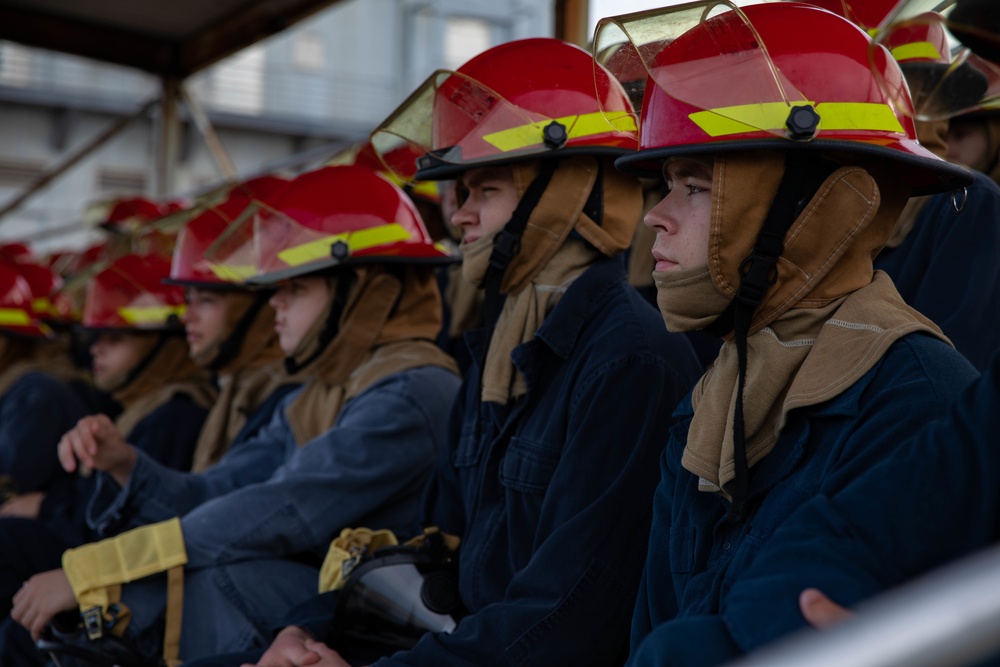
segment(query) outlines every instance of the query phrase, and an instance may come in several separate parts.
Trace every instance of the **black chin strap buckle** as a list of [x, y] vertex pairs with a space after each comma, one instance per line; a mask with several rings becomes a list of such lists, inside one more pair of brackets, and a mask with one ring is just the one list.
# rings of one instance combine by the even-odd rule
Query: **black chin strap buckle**
[[739, 268], [741, 279], [736, 298], [745, 305], [755, 308], [762, 300], [767, 291], [776, 283], [778, 275], [776, 267], [778, 256], [768, 256], [755, 252], [744, 259]]
[[771, 229], [766, 226], [761, 232], [750, 255], [743, 260], [739, 268], [741, 279], [736, 298], [745, 305], [753, 309], [762, 301], [765, 294], [776, 282], [778, 277], [777, 262], [784, 249], [784, 235], [787, 229], [784, 225], [782, 229]]
[[521, 242], [519, 235], [509, 230], [505, 227], [497, 235], [494, 240], [489, 262], [490, 267], [498, 271], [505, 270], [510, 260], [519, 253]]

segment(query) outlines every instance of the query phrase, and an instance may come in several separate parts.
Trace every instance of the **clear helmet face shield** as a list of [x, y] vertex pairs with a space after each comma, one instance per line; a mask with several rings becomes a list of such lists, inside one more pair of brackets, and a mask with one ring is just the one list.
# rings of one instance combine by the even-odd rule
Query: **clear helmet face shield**
[[709, 0], [603, 19], [598, 23], [594, 44], [594, 60], [604, 66], [640, 104], [639, 152], [619, 158], [615, 165], [625, 170], [655, 176], [666, 157], [754, 149], [846, 151], [899, 162], [901, 175], [918, 195], [952, 189], [968, 182], [968, 173], [940, 160], [918, 143], [906, 79], [887, 48], [873, 44], [867, 32], [842, 16], [812, 4], [787, 2], [766, 2], [739, 6], [726, 0]]
[[249, 274], [248, 284], [270, 285], [284, 280], [353, 263], [373, 262], [444, 263], [454, 261], [450, 254], [432, 241], [412, 202], [390, 181], [367, 168], [354, 166], [330, 166], [300, 175], [284, 190], [280, 199], [270, 203], [255, 200], [234, 220], [205, 253], [208, 261], [218, 270], [223, 267]]
[[[873, 44], [888, 48], [907, 74], [913, 101], [913, 115], [920, 120], [940, 120], [963, 114], [1000, 107], [1000, 3], [990, 0], [902, 0], [874, 31]], [[880, 85], [891, 97], [894, 91], [875, 74]]]
[[578, 153], [619, 155], [636, 147], [635, 118], [624, 91], [604, 70], [595, 77], [590, 55], [577, 47], [550, 38], [513, 41], [487, 51], [456, 70], [437, 70], [371, 134], [371, 146], [387, 168], [403, 180], [452, 178], [465, 169], [525, 159]]
[[[637, 112], [642, 116], [643, 106], [660, 104], [663, 95], [690, 108], [689, 120], [696, 128], [713, 137], [733, 136], [760, 133], [784, 137], [787, 133], [786, 122], [792, 107], [823, 102], [809, 97], [788, 78], [770, 56], [764, 41], [741, 8], [724, 0], [710, 0], [644, 12], [601, 19], [596, 28], [593, 51], [595, 59], [616, 77], [628, 92]], [[649, 133], [657, 133], [657, 128], [643, 127], [641, 131], [641, 146], [663, 145]], [[686, 130], [680, 142], [693, 133]], [[647, 89], [651, 83], [657, 90]]]
[[360, 661], [369, 660], [412, 647], [425, 633], [451, 633], [466, 612], [459, 596], [457, 573], [454, 564], [437, 561], [427, 554], [407, 549], [394, 549], [390, 547], [377, 553], [351, 571], [338, 597], [335, 626], [338, 637], [334, 645], [344, 653]]
[[[321, 215], [306, 209], [287, 208], [283, 210], [264, 204], [259, 203], [245, 210], [240, 218], [234, 221], [212, 246], [206, 254], [215, 271], [245, 274], [248, 284], [269, 284], [334, 267], [387, 243], [404, 243], [410, 239], [410, 233], [400, 224], [384, 223], [378, 216], [355, 213], [328, 213]], [[333, 233], [325, 230], [324, 226], [344, 230]]]
[[185, 225], [178, 234], [172, 259], [169, 283], [198, 285], [225, 284], [242, 284], [254, 274], [253, 248], [251, 243], [236, 240], [234, 235], [241, 223], [267, 206], [263, 201], [250, 197], [237, 196], [205, 209]]
[[128, 329], [157, 331], [179, 329], [185, 309], [184, 291], [180, 286], [164, 284], [164, 280], [169, 276], [169, 260], [159, 255], [133, 255], [124, 256], [112, 262], [94, 276], [88, 285], [82, 316], [82, 327], [89, 329]]

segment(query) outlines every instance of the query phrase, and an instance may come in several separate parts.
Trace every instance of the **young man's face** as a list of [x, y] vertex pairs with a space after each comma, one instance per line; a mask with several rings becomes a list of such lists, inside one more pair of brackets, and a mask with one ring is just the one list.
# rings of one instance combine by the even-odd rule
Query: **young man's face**
[[90, 347], [90, 351], [93, 359], [92, 366], [94, 382], [97, 387], [106, 390], [113, 389], [124, 380], [141, 361], [143, 348], [140, 335], [117, 331], [104, 331], [99, 333], [97, 337]]
[[221, 342], [225, 333], [227, 317], [227, 300], [224, 294], [216, 291], [193, 288], [187, 288], [186, 293], [187, 306], [182, 320], [185, 326], [187, 340], [192, 358], [196, 357], [213, 345]]
[[708, 237], [711, 206], [712, 168], [701, 162], [681, 158], [665, 163], [663, 174], [669, 193], [644, 216], [644, 223], [656, 236], [652, 249], [656, 272], [687, 269], [708, 265]]
[[294, 353], [302, 339], [326, 308], [332, 297], [328, 281], [324, 277], [307, 276], [292, 279], [281, 285], [268, 301], [275, 311], [275, 330], [279, 338], [279, 344], [286, 356]]
[[471, 243], [485, 235], [498, 231], [509, 221], [519, 201], [512, 170], [509, 166], [470, 169], [459, 177], [457, 186], [461, 195], [465, 195], [465, 200], [452, 215], [451, 220], [452, 224], [461, 230], [464, 243]]
[[946, 157], [950, 160], [971, 168], [983, 163], [988, 163], [992, 161], [987, 159], [985, 154], [988, 147], [987, 133], [984, 123], [977, 121], [953, 121], [949, 125], [947, 136], [948, 153]]

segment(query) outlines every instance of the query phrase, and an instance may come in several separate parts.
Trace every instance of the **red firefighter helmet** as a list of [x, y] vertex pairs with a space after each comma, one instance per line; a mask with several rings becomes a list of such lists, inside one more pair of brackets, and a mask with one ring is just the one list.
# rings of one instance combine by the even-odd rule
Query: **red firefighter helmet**
[[171, 212], [168, 206], [144, 197], [125, 197], [110, 202], [103, 220], [99, 221], [100, 226], [110, 231], [122, 233], [134, 232], [137, 228], [150, 221], [158, 219]]
[[35, 259], [34, 254], [28, 245], [21, 242], [5, 242], [0, 245], [0, 257], [15, 262], [31, 262]]
[[[569, 154], [621, 154], [637, 147], [634, 111], [623, 88], [599, 66], [595, 71], [592, 58], [581, 48], [552, 38], [532, 38], [502, 44], [481, 53], [454, 71], [438, 70], [373, 133], [371, 143], [388, 168], [404, 179], [437, 180], [449, 178], [469, 168], [529, 158], [556, 157]], [[414, 151], [420, 156], [415, 166], [411, 159]]]
[[190, 220], [179, 232], [174, 248], [169, 277], [164, 281], [169, 284], [216, 289], [242, 286], [254, 273], [253, 247], [249, 240], [239, 241], [226, 231], [240, 228], [246, 220], [251, 220], [263, 209], [268, 210], [290, 184], [289, 180], [274, 176], [265, 176], [248, 180], [233, 187], [225, 201], [203, 211]]
[[94, 276], [87, 289], [83, 314], [83, 327], [91, 329], [120, 329], [158, 331], [172, 330], [180, 328], [185, 305], [183, 288], [175, 285], [166, 285], [162, 282], [169, 275], [170, 261], [158, 254], [143, 255], [131, 254], [116, 259]]
[[106, 251], [106, 242], [101, 242], [79, 251], [64, 251], [52, 253], [46, 260], [47, 268], [57, 276], [60, 284], [54, 289], [50, 296], [49, 316], [44, 319], [50, 323], [66, 325], [81, 321], [87, 283], [108, 261], [104, 256]]
[[[882, 23], [875, 37], [875, 43], [886, 46], [901, 63], [910, 79], [910, 72], [905, 69], [908, 63], [923, 67], [920, 81], [911, 84], [914, 106], [912, 113], [918, 118], [926, 120], [945, 119], [987, 107], [1000, 101], [1000, 90], [992, 83], [1000, 79], [1000, 4], [990, 0], [946, 0], [929, 6], [927, 0], [901, 0]], [[889, 96], [895, 92], [889, 87], [885, 87]], [[941, 58], [934, 60], [935, 53], [941, 53]]]
[[218, 244], [211, 259], [228, 253], [227, 246], [239, 246], [252, 241], [256, 275], [248, 282], [256, 284], [272, 284], [288, 278], [347, 265], [373, 262], [388, 263], [442, 263], [454, 261], [453, 257], [433, 243], [413, 203], [402, 190], [378, 173], [360, 166], [331, 166], [305, 173], [294, 179], [270, 209], [244, 219], [226, 231], [226, 243]]
[[984, 94], [987, 83], [984, 75], [962, 59], [953, 66], [948, 34], [944, 26], [943, 16], [933, 12], [925, 12], [902, 24], [888, 27], [884, 36], [878, 39], [879, 27], [898, 4], [898, 0], [872, 0], [866, 2], [843, 0], [809, 0], [809, 2], [843, 16], [865, 30], [890, 51], [906, 77], [915, 115], [919, 118], [952, 116], [955, 109], [963, 109], [975, 104]]
[[[966, 170], [941, 160], [918, 144], [911, 115], [900, 112], [898, 105], [910, 105], [906, 82], [898, 65], [884, 48], [872, 48], [869, 36], [852, 22], [816, 6], [794, 3], [758, 4], [741, 9], [729, 2], [713, 0], [602, 20], [597, 29], [594, 52], [608, 63], [621, 48], [631, 57], [617, 57], [620, 72], [635, 72], [634, 60], [640, 60], [647, 75], [641, 112], [640, 151], [620, 158], [616, 164], [629, 171], [658, 173], [663, 159], [677, 155], [764, 148], [861, 153], [897, 163], [900, 174], [917, 195], [945, 191], [968, 184], [972, 177]], [[872, 67], [886, 86], [876, 85]]]
[[33, 262], [20, 262], [16, 266], [28, 283], [32, 293], [31, 307], [36, 317], [43, 321], [61, 320], [60, 313], [55, 310], [53, 299], [57, 292], [63, 285], [63, 280], [49, 268]]
[[[403, 189], [409, 195], [438, 206], [441, 202], [441, 194], [436, 181], [411, 181], [405, 180], [392, 170], [388, 169], [369, 141], [364, 143], [352, 145], [338, 152], [327, 162], [327, 166], [356, 165], [365, 167], [381, 174]], [[423, 155], [407, 144], [396, 149], [406, 154], [390, 157], [389, 162], [399, 162], [403, 164], [415, 164], [416, 159]]]
[[880, 24], [899, 2], [899, 0], [806, 0], [810, 3], [845, 17], [872, 35], [876, 33]]
[[103, 241], [94, 244], [82, 250], [70, 250], [54, 252], [48, 256], [47, 261], [48, 267], [64, 279], [73, 277], [104, 258], [107, 243]]
[[251, 200], [270, 201], [280, 194], [288, 185], [289, 179], [274, 174], [265, 174], [242, 181], [233, 186], [226, 194], [227, 199], [243, 197]]
[[52, 332], [38, 317], [33, 307], [34, 295], [31, 284], [22, 271], [24, 267], [3, 258], [0, 262], [0, 330], [22, 336], [34, 338], [46, 338], [51, 336]]

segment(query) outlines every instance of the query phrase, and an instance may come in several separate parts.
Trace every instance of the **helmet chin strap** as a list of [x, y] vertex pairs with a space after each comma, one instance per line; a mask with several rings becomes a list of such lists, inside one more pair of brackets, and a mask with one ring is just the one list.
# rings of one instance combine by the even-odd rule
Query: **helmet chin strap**
[[530, 217], [549, 184], [558, 164], [558, 159], [541, 160], [539, 172], [529, 185], [517, 205], [510, 219], [494, 238], [488, 267], [482, 282], [484, 293], [484, 317], [490, 328], [494, 326], [499, 316], [503, 300], [500, 293], [502, 279], [510, 262], [520, 251], [522, 237]]
[[[542, 160], [539, 172], [529, 185], [517, 205], [510, 219], [494, 238], [488, 267], [482, 283], [484, 294], [483, 311], [487, 332], [480, 357], [478, 361], [480, 369], [479, 380], [479, 395], [482, 395], [482, 385], [490, 344], [504, 299], [500, 292], [502, 280], [510, 262], [520, 251], [522, 237], [530, 217], [549, 184], [558, 164], [558, 159]], [[477, 410], [476, 428], [477, 438], [481, 435], [482, 423]]]
[[784, 249], [784, 239], [791, 226], [828, 176], [836, 169], [836, 165], [823, 159], [800, 152], [788, 152], [785, 159], [785, 167], [779, 187], [753, 249], [740, 265], [740, 282], [735, 296], [725, 311], [705, 329], [714, 334], [721, 336], [733, 331], [738, 356], [738, 379], [733, 428], [735, 477], [732, 483], [731, 502], [728, 518], [734, 521], [741, 521], [749, 494], [750, 474], [747, 460], [743, 400], [747, 370], [747, 340], [754, 312], [769, 289], [777, 280], [777, 262]]
[[285, 357], [284, 362], [286, 372], [290, 375], [294, 375], [317, 359], [334, 339], [339, 331], [340, 320], [346, 307], [351, 288], [355, 282], [356, 274], [352, 271], [345, 271], [336, 282], [336, 289], [333, 304], [330, 310], [325, 324], [319, 334], [319, 340], [316, 351], [309, 357], [298, 364], [293, 357]]
[[129, 373], [124, 381], [109, 391], [119, 391], [127, 387], [139, 377], [143, 373], [165, 344], [169, 336], [180, 333], [176, 331], [163, 331], [159, 333], [158, 340], [154, 346]]
[[223, 341], [215, 358], [209, 366], [210, 370], [217, 371], [224, 367], [238, 355], [247, 334], [252, 324], [262, 309], [267, 304], [271, 291], [261, 291], [255, 297], [250, 306], [237, 322], [231, 335]]

